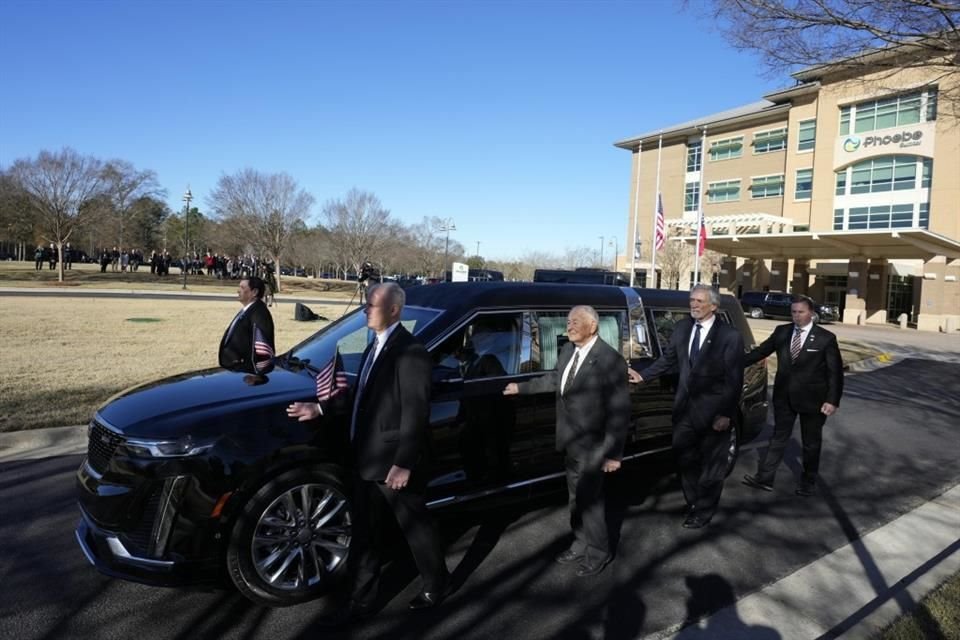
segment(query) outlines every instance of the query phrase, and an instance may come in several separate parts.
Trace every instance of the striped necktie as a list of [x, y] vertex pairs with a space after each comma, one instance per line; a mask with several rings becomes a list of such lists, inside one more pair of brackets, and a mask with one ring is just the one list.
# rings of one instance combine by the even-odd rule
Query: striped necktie
[[790, 349], [791, 357], [791, 361], [795, 361], [799, 355], [801, 350], [802, 336], [802, 329], [799, 327], [795, 327], [795, 330]]

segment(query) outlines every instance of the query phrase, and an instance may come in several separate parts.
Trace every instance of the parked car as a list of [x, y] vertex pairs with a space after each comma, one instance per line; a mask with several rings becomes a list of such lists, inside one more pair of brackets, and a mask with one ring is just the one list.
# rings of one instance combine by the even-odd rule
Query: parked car
[[[350, 384], [354, 384], [363, 351], [372, 336], [360, 311], [342, 317], [278, 358], [275, 370], [263, 379], [217, 368], [183, 374], [123, 391], [99, 408], [89, 426], [89, 450], [76, 475], [81, 518], [75, 536], [89, 561], [107, 575], [157, 585], [233, 585], [249, 599], [261, 605], [282, 606], [309, 600], [335, 587], [345, 568], [351, 540], [351, 513], [347, 477], [349, 407], [330, 412], [315, 421], [301, 423], [286, 417], [285, 408], [292, 402], [314, 399], [316, 372], [339, 353]], [[435, 460], [427, 498], [432, 509], [452, 509], [481, 500], [524, 499], [536, 490], [563, 488], [563, 458], [554, 450], [555, 404], [553, 394], [502, 396], [504, 385], [531, 379], [555, 368], [559, 350], [566, 340], [566, 314], [574, 304], [590, 304], [600, 313], [599, 334], [638, 370], [661, 353], [677, 320], [688, 314], [688, 293], [596, 285], [489, 283], [444, 283], [409, 289], [401, 320], [427, 347], [434, 363], [430, 423]], [[671, 407], [678, 382], [676, 373], [649, 384], [631, 385], [632, 416], [624, 454], [625, 464], [670, 447]], [[741, 444], [753, 438], [765, 423], [767, 380], [765, 363], [747, 369], [741, 407], [730, 435], [727, 466], [732, 470]], [[748, 349], [756, 344], [736, 299], [724, 295], [718, 317], [741, 331]], [[472, 374], [479, 359], [484, 358], [483, 376]]]
[[[749, 291], [742, 294], [740, 300], [743, 311], [753, 318], [791, 318], [791, 306], [794, 296], [790, 293], [771, 291]], [[824, 324], [836, 321], [839, 317], [839, 308], [834, 305], [821, 304], [814, 301], [814, 309], [817, 322]]]

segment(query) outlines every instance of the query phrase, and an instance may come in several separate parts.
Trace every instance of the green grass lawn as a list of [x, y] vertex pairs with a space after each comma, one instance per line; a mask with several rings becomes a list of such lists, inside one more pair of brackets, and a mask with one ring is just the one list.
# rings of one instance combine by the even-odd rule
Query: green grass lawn
[[899, 618], [877, 636], [877, 640], [960, 640], [960, 572], [950, 578], [929, 594], [920, 602], [915, 610]]

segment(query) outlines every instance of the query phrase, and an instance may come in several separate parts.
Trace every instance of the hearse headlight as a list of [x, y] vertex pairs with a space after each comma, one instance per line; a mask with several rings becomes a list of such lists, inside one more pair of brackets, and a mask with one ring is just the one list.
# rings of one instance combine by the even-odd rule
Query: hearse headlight
[[124, 444], [131, 455], [139, 457], [165, 458], [186, 457], [198, 455], [212, 448], [216, 442], [216, 438], [200, 439], [187, 435], [175, 440], [163, 439], [128, 439]]

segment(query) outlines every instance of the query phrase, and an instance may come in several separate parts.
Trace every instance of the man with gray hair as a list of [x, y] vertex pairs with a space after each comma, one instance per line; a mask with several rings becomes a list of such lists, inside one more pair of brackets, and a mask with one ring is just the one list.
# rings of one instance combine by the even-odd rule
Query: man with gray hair
[[717, 508], [726, 472], [729, 431], [738, 415], [739, 402], [742, 392], [744, 347], [741, 333], [715, 316], [720, 300], [718, 292], [708, 285], [700, 284], [692, 288], [690, 294], [690, 316], [677, 322], [668, 344], [664, 347], [662, 356], [641, 372], [629, 371], [630, 381], [636, 383], [650, 381], [666, 373], [679, 372], [673, 410], [673, 448], [677, 457], [682, 487], [688, 507], [683, 527], [694, 529], [704, 527], [710, 522]]
[[556, 448], [565, 454], [571, 527], [575, 536], [572, 545], [555, 559], [562, 564], [578, 563], [576, 575], [581, 577], [599, 574], [612, 559], [605, 517], [604, 474], [617, 471], [620, 467], [630, 415], [630, 403], [625, 360], [616, 349], [602, 341], [598, 336], [599, 316], [591, 306], [577, 306], [570, 311], [567, 318], [568, 343], [564, 345], [558, 356], [556, 369], [528, 382], [507, 384], [503, 395], [556, 392]]
[[[406, 294], [395, 282], [371, 286], [364, 311], [374, 338], [363, 353], [354, 390], [349, 434], [353, 452], [354, 474], [352, 543], [348, 561], [352, 580], [351, 601], [330, 624], [345, 623], [372, 614], [377, 600], [383, 555], [387, 547], [385, 517], [392, 514], [404, 535], [423, 580], [421, 592], [408, 604], [412, 610], [438, 606], [446, 595], [449, 577], [440, 536], [426, 505], [425, 494], [429, 474], [430, 454], [428, 426], [429, 420], [432, 363], [426, 349], [400, 322]], [[322, 410], [318, 403], [295, 402], [288, 407], [287, 415], [302, 421], [317, 419]]]

